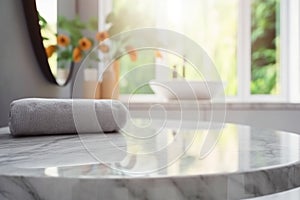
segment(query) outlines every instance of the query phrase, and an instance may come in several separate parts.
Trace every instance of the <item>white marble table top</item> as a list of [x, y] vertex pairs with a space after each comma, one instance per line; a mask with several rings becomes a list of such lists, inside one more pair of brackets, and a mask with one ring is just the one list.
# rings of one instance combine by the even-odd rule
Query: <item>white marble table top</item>
[[[99, 193], [107, 195], [107, 199], [124, 199], [124, 194], [130, 199], [138, 199], [146, 197], [150, 200], [162, 195], [165, 190], [171, 191], [166, 197], [170, 199], [222, 199], [227, 198], [234, 199], [247, 198], [280, 192], [300, 186], [300, 136], [291, 133], [259, 129], [231, 124], [222, 125], [218, 124], [200, 123], [189, 121], [150, 121], [137, 119], [119, 133], [103, 134], [60, 135], [52, 136], [14, 138], [10, 136], [7, 129], [0, 129], [0, 200], [3, 192], [26, 195], [23, 199], [31, 199], [32, 192], [42, 199], [55, 199], [50, 193], [55, 191], [60, 199], [73, 199]], [[87, 194], [83, 193], [87, 186], [92, 191]], [[115, 189], [108, 191], [108, 187]], [[66, 187], [63, 191], [60, 187]]]

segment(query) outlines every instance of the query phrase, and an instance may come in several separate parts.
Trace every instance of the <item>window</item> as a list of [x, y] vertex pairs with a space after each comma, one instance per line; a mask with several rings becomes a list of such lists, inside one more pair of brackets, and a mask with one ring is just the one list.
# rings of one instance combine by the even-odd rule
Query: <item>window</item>
[[280, 0], [270, 0], [266, 1], [258, 0], [252, 0], [251, 5], [251, 83], [250, 87], [251, 89], [251, 94], [267, 94], [276, 95], [280, 94], [280, 86], [279, 82], [280, 78], [279, 70], [280, 66]]
[[[299, 99], [300, 89], [299, 50], [299, 2], [295, 0], [208, 0], [201, 1], [193, 0], [187, 2], [180, 0], [147, 0], [143, 1], [135, 0], [113, 0], [109, 8], [116, 13], [131, 13], [124, 16], [124, 22], [133, 24], [131, 28], [148, 27], [167, 28], [184, 34], [202, 46], [214, 62], [222, 79], [226, 84], [225, 92], [227, 97], [240, 100], [294, 100]], [[160, 73], [156, 69], [148, 67], [148, 71], [139, 70], [135, 67], [156, 62], [155, 54], [149, 50], [138, 51], [138, 60], [133, 64], [127, 56], [121, 57], [121, 76], [123, 75], [120, 85], [122, 94], [130, 93], [134, 90], [136, 94], [151, 94], [152, 92], [147, 84], [137, 90], [133, 89], [140, 83], [156, 78], [164, 74], [165, 79], [171, 79], [171, 74]], [[183, 62], [182, 57], [166, 52], [161, 52], [170, 69], [175, 65], [180, 73]], [[202, 79], [192, 71], [186, 70], [186, 80]]]

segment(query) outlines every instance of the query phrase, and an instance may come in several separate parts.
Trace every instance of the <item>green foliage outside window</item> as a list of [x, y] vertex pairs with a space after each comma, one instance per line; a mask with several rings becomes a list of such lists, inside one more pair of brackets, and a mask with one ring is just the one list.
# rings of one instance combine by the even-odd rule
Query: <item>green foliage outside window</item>
[[251, 94], [278, 94], [278, 86], [277, 82], [279, 74], [278, 75], [279, 59], [279, 0], [252, 0], [252, 10], [251, 14], [252, 20], [251, 26], [252, 30], [251, 39], [251, 82]]

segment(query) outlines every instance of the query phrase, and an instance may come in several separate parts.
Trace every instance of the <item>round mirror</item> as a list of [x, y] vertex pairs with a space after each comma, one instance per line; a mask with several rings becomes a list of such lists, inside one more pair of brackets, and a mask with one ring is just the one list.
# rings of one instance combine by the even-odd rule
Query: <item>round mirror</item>
[[[61, 8], [59, 0], [43, 1], [45, 0], [36, 0], [36, 5], [42, 39], [51, 72], [55, 78], [58, 85], [63, 85], [67, 84], [71, 76], [71, 72], [73, 68], [74, 63], [72, 57], [72, 53], [73, 49], [67, 31], [63, 30], [60, 23], [59, 23], [64, 16], [60, 13], [62, 9], [57, 8]], [[72, 9], [70, 9], [69, 12], [63, 12], [68, 14], [70, 13], [73, 14]]]
[[73, 37], [82, 37], [81, 30], [82, 28], [76, 19], [76, 0], [71, 0], [67, 1], [61, 0], [53, 0], [49, 1], [39, 0], [23, 0], [23, 6], [27, 23], [35, 53], [37, 57], [40, 66], [44, 74], [50, 82], [63, 86], [67, 84], [71, 78], [75, 62], [80, 60], [74, 58], [74, 50], [76, 46], [73, 41], [78, 39]]

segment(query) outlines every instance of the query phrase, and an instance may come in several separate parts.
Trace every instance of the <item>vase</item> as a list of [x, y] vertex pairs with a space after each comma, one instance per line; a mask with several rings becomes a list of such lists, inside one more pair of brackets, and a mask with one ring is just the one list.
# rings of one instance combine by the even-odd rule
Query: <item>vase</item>
[[57, 68], [56, 79], [56, 80], [59, 85], [63, 85], [66, 81], [68, 77], [69, 70], [68, 70], [64, 68]]
[[101, 91], [101, 98], [104, 99], [119, 99], [119, 80], [120, 68], [120, 64], [118, 60], [116, 61], [115, 61], [104, 71], [102, 76]]
[[98, 81], [98, 73], [97, 69], [93, 68], [88, 68], [84, 69], [84, 98], [93, 99], [101, 99], [101, 82]]
[[98, 70], [95, 68], [88, 68], [84, 69], [84, 80], [87, 81], [97, 81], [98, 77]]

